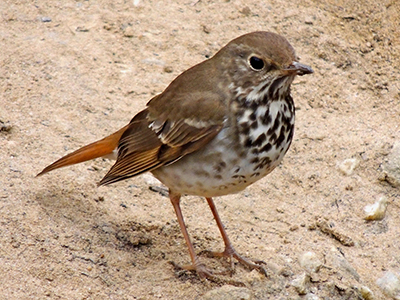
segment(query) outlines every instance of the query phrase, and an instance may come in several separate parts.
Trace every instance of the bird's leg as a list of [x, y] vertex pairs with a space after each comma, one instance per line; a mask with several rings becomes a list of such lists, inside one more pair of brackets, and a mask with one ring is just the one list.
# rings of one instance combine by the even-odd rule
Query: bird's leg
[[267, 277], [267, 272], [265, 268], [261, 264], [265, 262], [258, 260], [252, 261], [238, 254], [232, 245], [229, 239], [223, 224], [220, 218], [214, 203], [211, 197], [209, 198], [206, 197], [206, 199], [219, 229], [225, 245], [225, 250], [222, 252], [202, 251], [209, 256], [218, 257], [228, 257], [230, 260], [232, 272], [234, 269], [233, 258], [234, 258], [244, 265], [251, 269], [256, 269], [262, 273]]
[[213, 279], [214, 277], [213, 272], [207, 269], [204, 264], [200, 263], [199, 259], [195, 253], [193, 245], [191, 242], [184, 220], [181, 210], [180, 205], [180, 201], [181, 195], [173, 193], [174, 192], [169, 191], [170, 200], [174, 208], [180, 227], [182, 233], [186, 242], [192, 262], [192, 265], [181, 266], [177, 266], [175, 263], [174, 266], [187, 270], [192, 271], [196, 271], [201, 278], [206, 278]]

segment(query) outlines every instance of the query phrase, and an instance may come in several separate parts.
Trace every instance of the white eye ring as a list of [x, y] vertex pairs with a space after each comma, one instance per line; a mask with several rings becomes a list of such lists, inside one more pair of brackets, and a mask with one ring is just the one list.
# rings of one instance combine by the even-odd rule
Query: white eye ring
[[248, 62], [251, 68], [256, 71], [259, 71], [263, 69], [265, 65], [264, 60], [254, 55], [253, 55], [249, 57]]

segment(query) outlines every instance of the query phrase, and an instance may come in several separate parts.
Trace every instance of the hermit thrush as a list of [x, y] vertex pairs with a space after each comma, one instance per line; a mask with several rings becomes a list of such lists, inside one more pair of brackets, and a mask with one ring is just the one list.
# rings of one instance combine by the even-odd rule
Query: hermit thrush
[[265, 273], [265, 269], [259, 264], [239, 255], [232, 246], [211, 197], [225, 195], [238, 192], [268, 174], [281, 162], [291, 143], [293, 137], [295, 110], [293, 100], [290, 94], [290, 86], [296, 75], [305, 75], [313, 72], [311, 68], [298, 62], [293, 48], [285, 38], [277, 34], [269, 32], [254, 32], [239, 37], [230, 42], [211, 58], [189, 69], [176, 78], [163, 92], [150, 100], [146, 108], [135, 116], [130, 123], [110, 136], [86, 146], [62, 158], [45, 168], [40, 175], [61, 167], [104, 156], [116, 155], [117, 161], [101, 181], [100, 185], [110, 184], [149, 171], [169, 188], [169, 195], [190, 253], [192, 264], [184, 268], [197, 271], [200, 277], [214, 277], [213, 272], [207, 268], [199, 261], [189, 237], [180, 208], [180, 199], [182, 194], [198, 195], [206, 198], [222, 236], [226, 249], [217, 255], [235, 259], [247, 266]]

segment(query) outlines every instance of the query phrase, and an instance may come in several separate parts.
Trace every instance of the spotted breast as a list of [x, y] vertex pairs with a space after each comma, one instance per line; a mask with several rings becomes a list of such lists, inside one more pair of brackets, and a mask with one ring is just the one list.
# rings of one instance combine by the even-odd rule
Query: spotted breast
[[219, 196], [238, 192], [270, 173], [282, 160], [288, 150], [292, 140], [294, 128], [295, 110], [293, 101], [290, 95], [290, 85], [295, 76], [278, 77], [271, 82], [264, 82], [251, 91], [239, 89], [231, 91], [234, 95], [230, 104], [231, 116], [224, 121], [224, 127], [212, 141], [202, 149], [171, 164], [152, 171], [154, 175], [168, 187], [181, 193], [209, 197]]

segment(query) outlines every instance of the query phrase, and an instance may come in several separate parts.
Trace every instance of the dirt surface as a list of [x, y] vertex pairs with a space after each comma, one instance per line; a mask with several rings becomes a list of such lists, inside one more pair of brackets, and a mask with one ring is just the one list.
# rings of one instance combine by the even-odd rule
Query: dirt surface
[[[0, 275], [0, 299], [240, 299], [233, 285], [239, 285], [249, 299], [386, 299], [376, 281], [389, 271], [396, 274], [400, 271], [400, 190], [382, 180], [381, 167], [395, 142], [400, 140], [400, 64], [400, 1], [275, 0], [267, 1], [183, 1], [176, 3], [157, 1], [7, 1], [0, 1], [0, 126]], [[291, 148], [281, 165], [271, 174], [239, 194], [216, 198], [216, 204], [232, 241], [241, 254], [266, 261], [269, 274], [268, 279], [237, 264], [233, 277], [221, 276], [232, 282], [219, 283], [203, 282], [192, 274], [175, 272], [169, 260], [183, 265], [190, 260], [171, 205], [149, 174], [106, 187], [95, 186], [113, 163], [102, 159], [58, 170], [40, 178], [34, 177], [42, 168], [69, 152], [119, 129], [144, 107], [150, 98], [160, 92], [181, 72], [212, 55], [234, 37], [256, 30], [268, 30], [284, 35], [295, 48], [303, 63], [311, 65], [316, 74], [295, 79], [292, 89], [297, 108], [295, 137]], [[183, 197], [182, 208], [197, 252], [206, 249], [222, 250], [222, 242], [205, 200], [198, 197]], [[365, 222], [363, 208], [383, 196], [389, 203], [384, 220]], [[220, 270], [227, 267], [225, 261], [203, 258], [207, 265]]]

